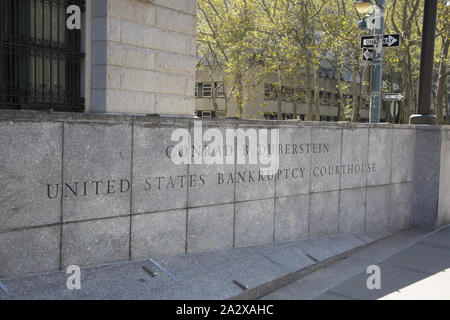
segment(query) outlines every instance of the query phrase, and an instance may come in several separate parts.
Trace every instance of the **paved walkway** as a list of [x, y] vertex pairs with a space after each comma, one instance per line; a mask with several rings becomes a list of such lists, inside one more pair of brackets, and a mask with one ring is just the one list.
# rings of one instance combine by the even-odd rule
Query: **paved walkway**
[[[393, 237], [367, 247], [321, 269], [282, 288], [267, 295], [262, 299], [319, 299], [332, 300], [350, 299], [354, 300], [363, 299], [367, 300], [382, 299], [450, 299], [450, 226], [447, 226], [409, 244], [401, 250], [391, 250]], [[368, 279], [372, 274], [366, 273], [369, 265], [377, 265], [380, 269], [380, 289], [368, 289], [367, 284]]]
[[421, 237], [428, 232], [421, 230], [407, 230], [396, 233], [382, 232], [333, 236], [300, 240], [283, 243], [167, 257], [159, 257], [152, 260], [136, 261], [97, 267], [81, 268], [81, 290], [68, 290], [66, 284], [68, 275], [63, 271], [0, 280], [7, 289], [9, 294], [0, 287], [0, 299], [184, 299], [203, 299], [258, 298], [276, 289], [280, 288], [321, 267], [355, 250], [359, 250], [374, 243], [391, 242], [389, 248], [402, 246]]
[[[426, 230], [410, 229], [395, 233], [385, 232], [333, 236], [300, 240], [284, 243], [159, 258], [81, 269], [81, 290], [69, 290], [66, 285], [68, 276], [65, 271], [5, 279], [0, 279], [0, 299], [191, 299], [254, 299], [266, 295], [264, 299], [306, 299], [365, 298], [396, 297], [397, 290], [405, 294], [414, 294], [418, 289], [412, 285], [409, 291], [401, 289], [422, 280], [430, 278], [426, 285], [435, 287], [437, 282], [444, 293], [448, 293], [440, 273], [450, 267], [450, 227], [425, 238], [430, 232]], [[380, 265], [382, 290], [368, 290], [365, 286], [368, 275], [361, 272], [366, 270], [367, 266], [385, 259]]]

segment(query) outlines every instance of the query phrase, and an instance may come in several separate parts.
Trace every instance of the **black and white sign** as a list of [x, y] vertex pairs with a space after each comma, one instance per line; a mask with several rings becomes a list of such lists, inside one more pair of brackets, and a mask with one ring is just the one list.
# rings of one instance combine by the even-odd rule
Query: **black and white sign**
[[368, 61], [372, 61], [373, 59], [373, 54], [374, 50], [373, 49], [369, 49], [365, 48], [363, 50], [363, 60]]
[[403, 101], [405, 97], [403, 93], [385, 93], [384, 97], [384, 101]]
[[[398, 47], [400, 44], [400, 34], [387, 34], [389, 35], [384, 35], [383, 40], [383, 47]], [[374, 36], [362, 36], [361, 39], [361, 48], [373, 48], [374, 44]]]

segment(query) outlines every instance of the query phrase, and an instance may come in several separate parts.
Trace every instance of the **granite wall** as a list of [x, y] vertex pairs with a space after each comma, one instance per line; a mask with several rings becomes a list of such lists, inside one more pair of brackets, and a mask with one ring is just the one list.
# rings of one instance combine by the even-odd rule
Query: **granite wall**
[[450, 127], [446, 126], [440, 131], [441, 139], [440, 163], [439, 182], [438, 208], [438, 226], [450, 224]]
[[[203, 121], [203, 128], [213, 127], [221, 130], [241, 128], [280, 129], [280, 142], [275, 148], [280, 154], [280, 169], [271, 176], [261, 176], [257, 165], [243, 164], [210, 165], [202, 164], [175, 165], [170, 159], [171, 133], [176, 128], [192, 129], [195, 120], [152, 116], [131, 116], [12, 112], [1, 114], [0, 122], [0, 277], [56, 270], [75, 264], [82, 266], [210, 250], [247, 246], [344, 233], [357, 233], [402, 229], [410, 226], [414, 217], [414, 198], [421, 193], [420, 178], [439, 190], [439, 179], [430, 182], [417, 167], [417, 159], [425, 161], [417, 146], [426, 147], [428, 136], [418, 134], [419, 127], [363, 124], [219, 120]], [[443, 156], [436, 172], [440, 173], [439, 220], [432, 225], [449, 223], [449, 198], [449, 128], [435, 130], [445, 143], [438, 144]], [[428, 214], [433, 219], [433, 212]]]

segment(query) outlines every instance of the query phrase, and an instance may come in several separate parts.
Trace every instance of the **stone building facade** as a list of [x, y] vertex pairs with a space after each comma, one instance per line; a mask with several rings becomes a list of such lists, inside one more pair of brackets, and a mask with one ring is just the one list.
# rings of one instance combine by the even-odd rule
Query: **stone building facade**
[[[196, 54], [195, 43], [196, 21], [196, 0], [98, 0], [76, 1], [54, 0], [49, 1], [37, 0], [28, 1], [16, 0], [6, 0], [1, 3], [0, 17], [2, 45], [0, 53], [0, 66], [3, 71], [0, 80], [0, 106], [4, 109], [22, 109], [66, 111], [80, 111], [102, 113], [193, 115]], [[74, 4], [81, 9], [80, 28], [68, 29], [65, 24], [74, 12], [69, 7]]]

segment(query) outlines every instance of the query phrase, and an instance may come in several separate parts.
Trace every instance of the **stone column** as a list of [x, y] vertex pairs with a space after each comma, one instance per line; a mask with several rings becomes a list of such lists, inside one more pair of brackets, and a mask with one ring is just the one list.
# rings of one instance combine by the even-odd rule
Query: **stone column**
[[152, 114], [165, 114], [187, 116], [193, 115], [195, 102], [194, 97], [196, 54], [195, 42], [196, 20], [196, 0], [94, 0], [92, 6], [92, 112], [105, 113]]
[[438, 213], [438, 226], [442, 226], [450, 223], [450, 127], [445, 125], [441, 131], [441, 150], [440, 167], [439, 190]]
[[[416, 130], [415, 163], [414, 170], [414, 197], [412, 205], [411, 218], [411, 225], [414, 227], [433, 229], [443, 225], [444, 220], [439, 218], [439, 210], [438, 206], [440, 198], [439, 191], [446, 179], [442, 179], [441, 170], [446, 168], [441, 168], [441, 157], [444, 164], [448, 156], [440, 151], [447, 151], [441, 148], [442, 131], [440, 126], [423, 126], [417, 125]], [[445, 206], [441, 204], [441, 216]]]

